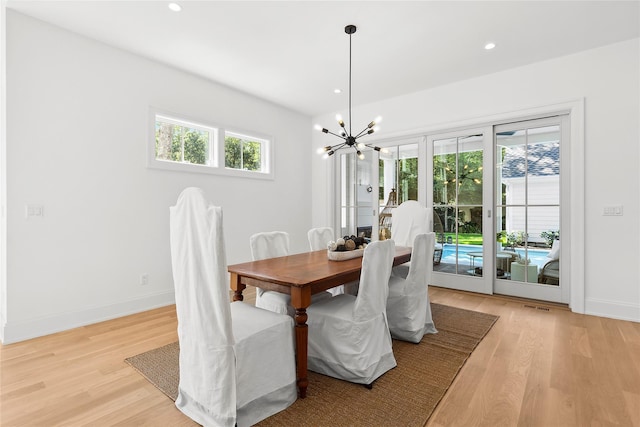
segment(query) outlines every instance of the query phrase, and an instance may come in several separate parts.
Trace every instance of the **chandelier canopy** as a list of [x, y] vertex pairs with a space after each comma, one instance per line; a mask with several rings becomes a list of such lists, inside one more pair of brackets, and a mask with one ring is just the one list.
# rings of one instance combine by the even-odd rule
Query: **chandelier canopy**
[[376, 124], [380, 122], [381, 118], [379, 117], [372, 121], [361, 131], [355, 135], [352, 133], [351, 104], [351, 92], [352, 58], [351, 37], [356, 31], [356, 25], [347, 25], [344, 30], [349, 36], [349, 103], [348, 107], [349, 121], [348, 132], [342, 118], [338, 115], [336, 118], [340, 127], [339, 134], [330, 131], [320, 125], [316, 125], [316, 129], [324, 133], [328, 133], [337, 136], [343, 140], [335, 145], [328, 145], [317, 150], [319, 154], [324, 154], [326, 159], [338, 150], [342, 148], [353, 148], [360, 159], [365, 159], [361, 150], [366, 147], [372, 148], [376, 151], [381, 151], [386, 152], [386, 150], [360, 142], [358, 142], [358, 138], [374, 133], [377, 129]]

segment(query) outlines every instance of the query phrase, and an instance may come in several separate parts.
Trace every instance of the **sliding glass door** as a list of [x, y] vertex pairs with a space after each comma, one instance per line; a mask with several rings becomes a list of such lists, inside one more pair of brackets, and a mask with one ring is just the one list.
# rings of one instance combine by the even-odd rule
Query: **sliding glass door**
[[486, 184], [492, 182], [491, 167], [491, 155], [485, 155], [491, 152], [491, 128], [469, 130], [462, 132], [432, 136], [427, 138], [427, 157], [432, 162], [432, 173], [428, 174], [427, 189], [427, 205], [433, 209], [433, 229], [436, 234], [436, 248], [434, 258], [434, 271], [432, 284], [476, 292], [491, 293], [494, 267], [491, 239], [493, 224], [485, 220], [485, 215], [490, 215], [484, 206], [491, 206], [491, 185]]
[[500, 264], [505, 274], [496, 281], [495, 289], [497, 293], [557, 302], [562, 301], [562, 283], [560, 279], [561, 195], [561, 145], [566, 118], [554, 117], [510, 124], [495, 127], [496, 194], [495, 219], [497, 243], [496, 264]]
[[[431, 228], [436, 234], [436, 245], [433, 262], [433, 285], [481, 293], [496, 293], [549, 301], [569, 302], [569, 267], [564, 268], [560, 252], [563, 216], [568, 219], [568, 210], [562, 206], [562, 194], [568, 197], [567, 183], [562, 183], [561, 163], [563, 148], [570, 143], [568, 114], [561, 114], [551, 117], [468, 129], [395, 141], [386, 145], [383, 151], [364, 150], [365, 160], [358, 160], [355, 153], [343, 152], [337, 162], [340, 172], [339, 197], [339, 229], [342, 235], [353, 234], [365, 235], [373, 240], [393, 238], [392, 211], [405, 200], [417, 200], [431, 211]], [[565, 247], [564, 265], [568, 266], [570, 254]]]

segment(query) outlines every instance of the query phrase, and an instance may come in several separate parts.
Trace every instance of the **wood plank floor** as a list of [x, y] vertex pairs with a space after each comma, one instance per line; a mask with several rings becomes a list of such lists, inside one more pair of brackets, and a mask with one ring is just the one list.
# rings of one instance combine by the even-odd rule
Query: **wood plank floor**
[[[473, 353], [427, 424], [433, 426], [640, 426], [640, 324], [603, 318], [573, 314], [563, 306], [496, 296], [486, 296], [431, 287], [429, 292], [433, 302], [499, 315], [500, 319]], [[177, 340], [175, 307], [171, 306], [11, 345], [0, 347], [0, 426], [192, 426], [196, 425], [176, 409], [173, 403], [124, 362], [126, 358]], [[251, 302], [253, 295], [247, 291], [246, 300]], [[393, 425], [387, 420], [381, 420], [381, 425]]]

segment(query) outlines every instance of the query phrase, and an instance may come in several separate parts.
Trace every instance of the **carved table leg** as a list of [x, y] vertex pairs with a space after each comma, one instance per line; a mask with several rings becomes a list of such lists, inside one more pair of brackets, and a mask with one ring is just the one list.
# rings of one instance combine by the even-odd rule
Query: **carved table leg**
[[244, 297], [243, 296], [243, 291], [247, 286], [242, 284], [241, 285], [239, 276], [235, 273], [230, 273], [230, 288], [234, 291], [233, 296], [233, 301], [243, 301]]
[[300, 398], [305, 398], [308, 384], [307, 357], [308, 331], [306, 308], [297, 308], [295, 315], [295, 326], [297, 358], [297, 383], [299, 390], [299, 394]]
[[308, 336], [307, 314], [306, 310], [311, 301], [311, 291], [310, 287], [292, 287], [291, 292], [291, 302], [296, 311], [295, 316], [296, 351], [297, 373], [297, 382], [300, 398], [305, 398], [308, 385], [308, 374], [307, 370], [308, 366], [307, 360]]

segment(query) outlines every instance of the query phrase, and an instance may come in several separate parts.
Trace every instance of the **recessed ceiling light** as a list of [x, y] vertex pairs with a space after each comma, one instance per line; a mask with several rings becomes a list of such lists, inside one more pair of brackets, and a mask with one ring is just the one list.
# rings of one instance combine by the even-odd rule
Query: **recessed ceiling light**
[[496, 47], [495, 43], [489, 42], [491, 43], [487, 43], [484, 47], [486, 50], [490, 50]]
[[336, 88], [335, 90], [334, 88], [334, 93], [337, 94], [343, 93], [342, 92], [342, 90], [338, 88]]
[[178, 12], [182, 10], [182, 8], [179, 4], [175, 3], [169, 3], [168, 5], [169, 9], [175, 12]]

